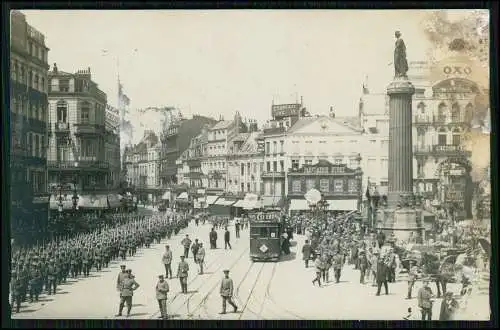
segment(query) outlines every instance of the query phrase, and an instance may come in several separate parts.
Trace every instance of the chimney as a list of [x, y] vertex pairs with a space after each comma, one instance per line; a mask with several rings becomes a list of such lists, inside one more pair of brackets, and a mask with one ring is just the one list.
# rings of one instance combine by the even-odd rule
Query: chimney
[[300, 103], [302, 107], [303, 104], [303, 96], [301, 96], [301, 100]]
[[335, 118], [335, 113], [332, 105], [330, 108], [330, 110], [329, 114], [331, 118]]
[[53, 71], [56, 75], [58, 72], [57, 64], [55, 62], [53, 65]]

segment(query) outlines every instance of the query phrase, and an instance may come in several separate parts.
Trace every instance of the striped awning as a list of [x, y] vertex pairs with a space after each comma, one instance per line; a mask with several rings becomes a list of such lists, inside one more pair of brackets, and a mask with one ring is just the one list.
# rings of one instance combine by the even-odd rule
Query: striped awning
[[234, 207], [238, 207], [243, 208], [247, 205], [247, 201], [243, 199], [244, 200], [239, 200], [232, 206]]

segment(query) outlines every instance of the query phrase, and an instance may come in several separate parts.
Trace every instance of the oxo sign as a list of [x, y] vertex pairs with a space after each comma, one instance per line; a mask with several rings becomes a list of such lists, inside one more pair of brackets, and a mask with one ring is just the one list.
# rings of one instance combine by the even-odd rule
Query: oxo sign
[[444, 66], [443, 71], [444, 73], [448, 75], [450, 74], [463, 75], [463, 74], [468, 75], [472, 73], [472, 69], [468, 66], [452, 65], [454, 66]]

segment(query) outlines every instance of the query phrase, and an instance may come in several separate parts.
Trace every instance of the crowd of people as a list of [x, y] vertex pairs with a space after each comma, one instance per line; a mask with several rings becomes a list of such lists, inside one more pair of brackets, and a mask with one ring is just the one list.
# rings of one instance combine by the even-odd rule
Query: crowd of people
[[[461, 254], [450, 259], [441, 253], [439, 248], [429, 249], [419, 254], [412, 254], [411, 247], [418, 245], [413, 236], [406, 242], [397, 241], [394, 236], [388, 237], [380, 230], [370, 231], [354, 219], [354, 215], [348, 213], [335, 216], [323, 216], [319, 221], [316, 217], [300, 216], [291, 217], [297, 232], [307, 232], [308, 238], [302, 248], [302, 254], [305, 268], [310, 267], [310, 262], [314, 261], [315, 275], [311, 283], [320, 287], [332, 280], [331, 274], [335, 283], [339, 283], [344, 265], [349, 264], [359, 271], [359, 284], [371, 283], [375, 288], [374, 294], [378, 296], [383, 292], [389, 295], [389, 285], [396, 282], [396, 277], [401, 273], [408, 284], [406, 299], [414, 299], [413, 290], [417, 281], [423, 282], [416, 295], [422, 320], [432, 320], [432, 305], [435, 298], [442, 298], [439, 320], [451, 320], [459, 309], [461, 297], [470, 295], [472, 281], [478, 270], [490, 260], [484, 250], [478, 247], [478, 240], [489, 236], [488, 231], [479, 227], [459, 228], [455, 243], [462, 248]], [[445, 284], [456, 281], [461, 284], [460, 292], [452, 292]], [[437, 295], [433, 293], [429, 283], [436, 283]], [[446, 241], [447, 236], [438, 236], [439, 242]], [[427, 244], [440, 246], [431, 239]]]
[[148, 248], [152, 242], [159, 243], [161, 239], [176, 234], [188, 225], [187, 216], [174, 214], [168, 217], [158, 214], [144, 216], [130, 213], [108, 214], [110, 218], [106, 225], [92, 232], [79, 234], [72, 237], [58, 237], [48, 242], [40, 243], [30, 247], [14, 247], [11, 262], [10, 301], [13, 312], [19, 312], [21, 303], [38, 301], [41, 294], [55, 295], [58, 285], [65, 283], [69, 278], [76, 279], [89, 276], [91, 272], [98, 272], [109, 266], [110, 261], [119, 259], [126, 262], [128, 256], [134, 256], [139, 248]]

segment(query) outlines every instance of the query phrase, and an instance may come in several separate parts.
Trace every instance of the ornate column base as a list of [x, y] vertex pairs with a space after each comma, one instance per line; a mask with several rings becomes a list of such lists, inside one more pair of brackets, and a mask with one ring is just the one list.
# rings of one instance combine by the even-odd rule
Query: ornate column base
[[380, 214], [378, 215], [380, 220], [377, 227], [383, 231], [386, 235], [387, 238], [393, 235], [398, 240], [408, 241], [412, 232], [415, 237], [420, 233], [421, 234], [424, 229], [421, 224], [421, 212], [422, 211], [407, 207], [394, 209], [387, 209], [379, 210]]

